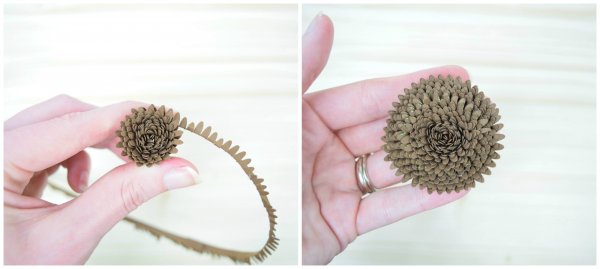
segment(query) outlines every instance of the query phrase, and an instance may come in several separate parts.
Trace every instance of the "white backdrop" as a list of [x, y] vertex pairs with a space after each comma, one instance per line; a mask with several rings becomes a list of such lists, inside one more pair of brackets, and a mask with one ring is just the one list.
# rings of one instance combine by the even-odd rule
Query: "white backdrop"
[[404, 220], [360, 237], [333, 260], [332, 264], [595, 264], [596, 213], [595, 152], [596, 46], [595, 5], [499, 5], [303, 5], [303, 30], [320, 10], [329, 15], [334, 23], [335, 35], [332, 53], [328, 64], [310, 90], [318, 90], [370, 78], [397, 75], [441, 65], [457, 64], [467, 68], [471, 78], [499, 107], [506, 137], [500, 159], [485, 183], [480, 185], [464, 198], [454, 203]]
[[[104, 105], [130, 99], [173, 107], [194, 122], [203, 121], [210, 125], [224, 137], [240, 144], [250, 157], [258, 175], [264, 178], [270, 192], [269, 197], [279, 216], [277, 234], [281, 240], [279, 249], [264, 264], [297, 264], [298, 198], [297, 60], [297, 5], [37, 5], [9, 5], [5, 7], [4, 33], [5, 57], [4, 113], [6, 119], [22, 109], [59, 94], [64, 93], [97, 105]], [[176, 233], [221, 246], [253, 251], [261, 247], [267, 237], [268, 221], [255, 188], [234, 161], [224, 153], [198, 137], [184, 134], [184, 142], [177, 155], [188, 159], [197, 165], [204, 182], [197, 186], [164, 194], [137, 209], [132, 216]], [[227, 258], [217, 259], [187, 250], [164, 239], [159, 241], [150, 235], [136, 230], [130, 224], [121, 222], [103, 239], [89, 260], [88, 264], [232, 264]], [[92, 158], [91, 178], [96, 179], [122, 162], [107, 151], [89, 150]], [[66, 171], [62, 168], [50, 180], [66, 185]], [[66, 198], [48, 189], [43, 197], [56, 202]]]

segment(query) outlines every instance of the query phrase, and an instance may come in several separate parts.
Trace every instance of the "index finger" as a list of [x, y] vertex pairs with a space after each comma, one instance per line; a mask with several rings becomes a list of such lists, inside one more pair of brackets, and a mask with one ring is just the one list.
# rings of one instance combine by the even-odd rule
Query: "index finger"
[[392, 107], [392, 102], [397, 101], [398, 95], [403, 93], [404, 88], [410, 88], [411, 83], [418, 83], [421, 78], [427, 78], [431, 75], [437, 76], [440, 75], [445, 76], [450, 75], [455, 76], [459, 76], [465, 81], [469, 79], [467, 71], [463, 68], [459, 66], [452, 65], [450, 66], [444, 66], [423, 70], [409, 74], [392, 77], [374, 79], [362, 81], [325, 90], [305, 95], [305, 99], [320, 116], [326, 125], [333, 131], [370, 122], [387, 116], [389, 111]]
[[96, 106], [86, 103], [65, 94], [62, 94], [25, 109], [19, 112], [4, 122], [4, 130], [9, 130], [39, 122], [44, 121], [69, 113], [87, 111], [91, 109], [97, 108]]
[[112, 137], [116, 137], [115, 131], [119, 126], [122, 119], [135, 107], [146, 106], [142, 103], [128, 101], [82, 112], [69, 113], [59, 117], [10, 130], [5, 133], [5, 170], [14, 171], [39, 171], [63, 161], [88, 147], [95, 145]]

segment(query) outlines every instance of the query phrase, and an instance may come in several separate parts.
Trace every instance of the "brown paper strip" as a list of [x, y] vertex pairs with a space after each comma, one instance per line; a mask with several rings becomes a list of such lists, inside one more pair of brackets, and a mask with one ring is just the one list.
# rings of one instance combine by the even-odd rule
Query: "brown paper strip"
[[[176, 146], [180, 144], [181, 131], [175, 128], [183, 128], [207, 140], [230, 155], [244, 171], [255, 186], [269, 218], [269, 236], [262, 248], [253, 252], [245, 252], [220, 248], [198, 241], [176, 235], [127, 216], [122, 220], [134, 224], [136, 228], [148, 232], [157, 238], [164, 237], [177, 244], [200, 253], [206, 253], [216, 256], [228, 257], [235, 262], [246, 263], [261, 262], [277, 248], [279, 239], [275, 235], [276, 216], [275, 211], [268, 199], [268, 193], [264, 184], [264, 180], [253, 173], [254, 168], [249, 166], [250, 158], [244, 159], [246, 152], [240, 150], [238, 145], [233, 146], [230, 140], [224, 143], [222, 138], [218, 138], [217, 132], [212, 132], [212, 128], [201, 122], [197, 124], [190, 122], [184, 117], [179, 121], [180, 113], [174, 113], [171, 109], [167, 110], [162, 106], [158, 109], [152, 105], [147, 108], [132, 109], [132, 116], [128, 116], [121, 124], [121, 130], [117, 131], [117, 135], [123, 139], [117, 146], [124, 149], [123, 156], [127, 155], [139, 165], [153, 165], [168, 157], [165, 150], [171, 153], [177, 152]], [[132, 128], [132, 125], [153, 130], [153, 136], [157, 127], [166, 126], [160, 137], [151, 136], [155, 139], [173, 138], [166, 144], [170, 147], [166, 149], [157, 149], [155, 154], [147, 156], [145, 152], [136, 152], [134, 145], [130, 145], [139, 134], [132, 131], [140, 132], [140, 128]], [[49, 186], [69, 196], [76, 197], [73, 193], [49, 182]]]

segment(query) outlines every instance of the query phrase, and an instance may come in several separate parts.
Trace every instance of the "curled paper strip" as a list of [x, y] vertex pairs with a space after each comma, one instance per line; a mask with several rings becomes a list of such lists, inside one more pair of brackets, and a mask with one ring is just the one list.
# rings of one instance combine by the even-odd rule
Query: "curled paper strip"
[[[246, 263], [261, 262], [276, 250], [279, 240], [275, 235], [276, 215], [275, 210], [269, 202], [264, 179], [260, 178], [253, 172], [254, 168], [249, 166], [251, 159], [245, 158], [246, 154], [239, 146], [233, 145], [232, 141], [219, 138], [217, 132], [213, 132], [211, 126], [205, 126], [203, 122], [198, 123], [188, 122], [185, 117], [180, 120], [180, 114], [162, 106], [157, 109], [153, 104], [146, 108], [132, 109], [131, 113], [121, 123], [121, 128], [115, 133], [122, 139], [116, 146], [123, 149], [122, 155], [127, 156], [139, 166], [143, 165], [152, 166], [167, 158], [171, 154], [177, 152], [176, 146], [182, 144], [181, 137], [183, 133], [179, 128], [184, 129], [207, 140], [231, 156], [243, 170], [255, 186], [258, 192], [269, 219], [269, 232], [267, 241], [261, 249], [253, 252], [245, 252], [226, 249], [217, 247], [198, 241], [173, 234], [129, 217], [123, 220], [133, 224], [139, 229], [146, 231], [158, 238], [164, 237], [169, 239], [175, 243], [200, 253], [206, 253], [216, 256], [228, 257], [235, 262]], [[50, 186], [68, 195], [73, 196], [73, 194], [55, 185], [50, 184]]]
[[476, 86], [472, 86], [470, 81], [463, 82], [460, 77], [454, 78], [449, 75], [445, 78], [439, 74], [438, 78], [431, 76], [427, 79], [421, 78], [419, 83], [412, 83], [411, 89], [404, 89], [404, 94], [399, 96], [399, 101], [393, 103], [393, 110], [389, 111], [389, 115], [382, 139], [385, 143], [383, 149], [387, 154], [384, 160], [392, 162], [391, 169], [397, 169], [396, 175], [404, 175], [402, 182], [412, 180], [411, 185], [427, 189], [430, 194], [435, 191], [439, 193], [466, 190], [475, 187], [475, 181], [484, 182], [483, 174], [491, 175], [490, 167], [495, 167], [494, 159], [501, 158], [497, 151], [503, 149], [503, 145], [498, 143], [505, 135], [497, 133], [503, 126], [500, 121], [499, 109]]
[[152, 105], [147, 108], [143, 107], [131, 110], [131, 114], [127, 116], [121, 123], [121, 127], [116, 133], [120, 140], [117, 145], [118, 148], [123, 148], [122, 155], [127, 156], [139, 166], [144, 165], [149, 167], [167, 158], [172, 153], [177, 153], [176, 146], [183, 143], [180, 139], [184, 131], [178, 130], [179, 124], [179, 114], [175, 113], [170, 109], [166, 111], [164, 105], [157, 109]]

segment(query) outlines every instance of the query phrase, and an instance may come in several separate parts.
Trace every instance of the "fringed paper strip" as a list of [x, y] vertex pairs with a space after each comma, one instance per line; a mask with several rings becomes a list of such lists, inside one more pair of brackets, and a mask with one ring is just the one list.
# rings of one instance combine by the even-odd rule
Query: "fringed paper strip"
[[[249, 165], [251, 160], [246, 157], [246, 152], [239, 150], [239, 146], [233, 145], [232, 141], [219, 138], [217, 132], [213, 132], [211, 127], [201, 122], [197, 124], [188, 121], [185, 117], [180, 120], [180, 114], [162, 106], [157, 109], [153, 104], [146, 108], [132, 109], [132, 113], [121, 122], [121, 129], [115, 133], [122, 139], [116, 146], [123, 149], [122, 155], [127, 156], [139, 166], [144, 165], [151, 166], [169, 157], [170, 154], [177, 152], [177, 146], [183, 143], [180, 139], [183, 132], [177, 128], [182, 128], [204, 138], [227, 153], [235, 160], [255, 186], [268, 215], [269, 221], [269, 233], [267, 241], [262, 248], [254, 252], [244, 252], [215, 247], [205, 243], [173, 234], [129, 217], [123, 220], [132, 223], [139, 229], [146, 231], [158, 238], [163, 237], [167, 238], [175, 243], [200, 253], [206, 253], [216, 256], [228, 257], [235, 262], [246, 263], [261, 262], [277, 248], [279, 240], [275, 235], [276, 217], [275, 210], [268, 199], [268, 193], [263, 179], [254, 174], [254, 168]], [[71, 196], [75, 196], [74, 194], [50, 183], [51, 187]]]

